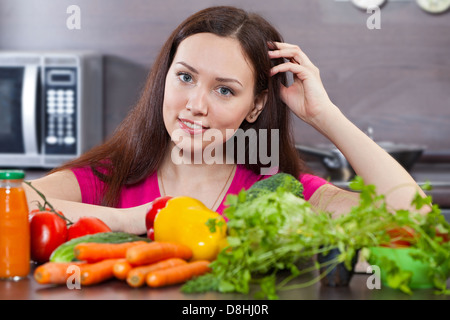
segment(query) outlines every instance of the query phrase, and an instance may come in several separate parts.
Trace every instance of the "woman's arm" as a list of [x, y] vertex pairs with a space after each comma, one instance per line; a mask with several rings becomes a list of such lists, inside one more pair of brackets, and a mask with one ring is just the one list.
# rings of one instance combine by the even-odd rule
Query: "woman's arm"
[[[275, 43], [276, 47], [269, 51], [269, 56], [273, 58], [286, 58], [288, 62], [272, 67], [272, 76], [280, 72], [292, 72], [294, 76], [294, 83], [288, 87], [282, 87], [281, 93], [283, 100], [294, 113], [301, 119], [312, 126], [326, 137], [340, 150], [357, 174], [362, 177], [366, 184], [375, 184], [378, 194], [386, 195], [387, 204], [394, 209], [409, 209], [414, 196], [418, 191], [423, 197], [425, 194], [406, 170], [383, 149], [345, 117], [338, 107], [333, 104], [329, 98], [320, 78], [319, 70], [298, 46], [284, 43]], [[356, 195], [352, 196], [351, 192], [327, 185], [316, 196], [311, 199], [312, 204], [329, 197], [330, 201], [326, 205], [327, 209], [333, 212], [341, 213], [350, 208], [357, 200]], [[324, 206], [323, 201], [320, 206]]]
[[[93, 216], [98, 218], [104, 222], [114, 231], [120, 231], [138, 234], [145, 234], [145, 217], [149, 204], [145, 204], [137, 207], [122, 209], [93, 205], [81, 203], [81, 192], [75, 175], [69, 170], [56, 172], [42, 178], [30, 181], [35, 188], [45, 195], [48, 201], [57, 209], [63, 212], [66, 217], [74, 223], [82, 216]], [[43, 203], [42, 198], [30, 187], [26, 183], [24, 186], [30, 211], [37, 208], [37, 202]]]
[[346, 118], [338, 108], [333, 105], [329, 105], [324, 111], [312, 121], [312, 125], [325, 136], [340, 150], [354, 170], [356, 174], [362, 177], [366, 184], [372, 184], [376, 186], [378, 194], [385, 194], [387, 203], [394, 209], [402, 209], [409, 208], [412, 200], [417, 191], [425, 198], [424, 193], [411, 176], [394, 158]]

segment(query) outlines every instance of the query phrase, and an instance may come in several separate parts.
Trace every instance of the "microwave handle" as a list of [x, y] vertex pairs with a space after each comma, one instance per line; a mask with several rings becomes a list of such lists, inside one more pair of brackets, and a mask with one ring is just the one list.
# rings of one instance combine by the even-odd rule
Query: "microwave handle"
[[25, 154], [31, 154], [33, 155], [38, 153], [37, 138], [38, 133], [36, 126], [36, 120], [37, 104], [40, 103], [37, 99], [38, 82], [38, 66], [34, 65], [26, 65], [24, 72], [24, 79], [22, 91], [22, 129], [23, 133]]

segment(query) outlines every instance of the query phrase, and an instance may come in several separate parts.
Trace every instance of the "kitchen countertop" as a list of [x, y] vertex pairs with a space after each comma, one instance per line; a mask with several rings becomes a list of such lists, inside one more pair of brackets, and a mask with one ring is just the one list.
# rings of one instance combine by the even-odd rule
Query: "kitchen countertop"
[[[255, 300], [253, 295], [259, 287], [252, 287], [249, 294], [206, 292], [208, 293], [185, 294], [180, 291], [180, 285], [157, 289], [145, 287], [137, 288], [131, 288], [123, 281], [112, 279], [100, 284], [79, 289], [70, 289], [66, 286], [46, 285], [39, 285], [30, 274], [26, 279], [16, 282], [0, 281], [0, 300], [193, 300]], [[279, 292], [279, 300], [450, 300], [450, 296], [436, 295], [433, 289], [416, 289], [411, 296], [399, 291], [381, 285], [380, 289], [369, 289], [367, 284], [370, 274], [356, 273], [351, 280], [349, 286], [343, 287], [330, 287], [317, 283], [305, 288]], [[293, 283], [302, 283], [310, 279], [315, 274], [304, 275], [293, 281]], [[263, 303], [259, 300], [259, 304]]]

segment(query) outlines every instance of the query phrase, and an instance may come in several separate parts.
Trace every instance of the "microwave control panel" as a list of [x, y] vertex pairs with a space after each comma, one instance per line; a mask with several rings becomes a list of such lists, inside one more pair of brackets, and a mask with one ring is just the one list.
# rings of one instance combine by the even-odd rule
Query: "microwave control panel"
[[45, 154], [57, 154], [70, 155], [77, 154], [77, 68], [47, 67], [44, 74], [43, 97], [44, 110], [45, 114], [44, 136]]

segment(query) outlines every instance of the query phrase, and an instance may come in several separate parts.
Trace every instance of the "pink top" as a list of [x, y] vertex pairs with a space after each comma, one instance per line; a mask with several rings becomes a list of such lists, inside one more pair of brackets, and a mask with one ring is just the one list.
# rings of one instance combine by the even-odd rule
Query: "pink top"
[[[152, 201], [161, 196], [156, 172], [138, 184], [123, 187], [119, 197], [118, 208], [127, 208], [141, 205]], [[80, 187], [83, 203], [98, 205], [100, 204], [94, 197], [99, 193], [95, 191], [104, 184], [99, 178], [95, 176], [90, 168], [74, 168], [73, 171], [78, 181]], [[243, 188], [247, 190], [256, 182], [270, 177], [269, 175], [258, 175], [247, 169], [242, 165], [238, 165], [234, 176], [230, 186], [226, 194], [217, 210], [218, 213], [222, 214], [225, 207], [224, 203], [228, 194], [238, 194]], [[317, 189], [328, 182], [320, 177], [308, 174], [301, 174], [299, 180], [303, 185], [304, 191], [303, 193], [305, 200], [308, 200]]]

